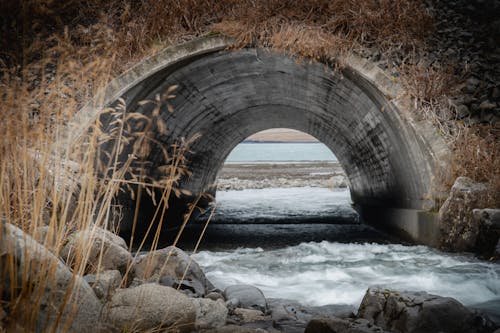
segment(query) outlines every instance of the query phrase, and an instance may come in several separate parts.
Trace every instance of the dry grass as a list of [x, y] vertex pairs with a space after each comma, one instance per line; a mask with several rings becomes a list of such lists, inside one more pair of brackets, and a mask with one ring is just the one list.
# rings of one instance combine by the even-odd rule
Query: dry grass
[[[43, 228], [51, 235], [40, 241], [57, 255], [72, 231], [108, 225], [113, 213], [112, 201], [120, 189], [129, 186], [131, 191], [145, 189], [157, 204], [156, 216], [161, 220], [166, 211], [169, 196], [177, 192], [175, 182], [188, 172], [183, 168], [184, 155], [189, 143], [174, 147], [161, 147], [152, 138], [151, 132], [167, 130], [156, 112], [145, 118], [126, 113], [123, 105], [109, 111], [115, 119], [115, 129], [106, 133], [95, 123], [90, 135], [63, 147], [65, 126], [81, 106], [111, 79], [145, 56], [172, 44], [211, 32], [218, 32], [235, 38], [237, 47], [252, 45], [272, 48], [304, 58], [332, 62], [340, 53], [363, 48], [375, 49], [389, 57], [395, 54], [410, 54], [423, 46], [425, 36], [433, 31], [432, 19], [419, 1], [329, 0], [294, 1], [266, 0], [155, 0], [131, 1], [75, 0], [63, 1], [41, 0], [7, 0], [0, 3], [0, 53], [0, 95], [2, 118], [0, 125], [0, 221], [18, 226], [28, 234], [39, 240]], [[441, 106], [442, 97], [449, 94], [450, 83], [455, 80], [448, 72], [436, 69], [412, 67], [411, 61], [407, 67], [399, 67], [418, 107], [439, 124], [442, 132], [453, 137], [456, 152], [452, 170], [454, 175], [465, 175], [481, 181], [493, 180], [495, 190], [492, 200], [498, 203], [499, 140], [497, 134], [449, 128], [451, 114]], [[51, 267], [39, 267], [34, 276], [20, 271], [12, 258], [1, 255], [0, 262], [2, 277], [9, 276], [12, 284], [8, 287], [12, 292], [8, 302], [1, 306], [7, 310], [11, 326], [15, 319], [23, 318], [27, 330], [33, 327], [38, 304], [25, 301], [42, 292], [49, 279]], [[153, 149], [161, 149], [166, 164], [159, 166], [164, 177], [152, 179], [143, 174], [140, 159]], [[97, 168], [101, 159], [98, 147], [106, 139], [116, 147], [107, 158], [108, 163]], [[75, 274], [85, 272], [89, 257], [83, 246], [73, 267]], [[159, 230], [152, 227], [148, 232], [154, 235], [153, 247], [158, 244]], [[151, 103], [165, 104], [173, 91]], [[124, 158], [119, 154], [126, 150], [139, 159]]]
[[466, 176], [477, 181], [483, 182], [489, 185], [491, 189], [487, 198], [487, 202], [483, 203], [483, 207], [498, 207], [500, 203], [500, 156], [498, 153], [500, 150], [500, 127], [495, 128], [487, 125], [472, 127], [466, 127], [462, 128], [462, 132], [453, 144], [454, 153], [453, 156], [453, 162], [451, 165], [451, 174], [454, 175]]

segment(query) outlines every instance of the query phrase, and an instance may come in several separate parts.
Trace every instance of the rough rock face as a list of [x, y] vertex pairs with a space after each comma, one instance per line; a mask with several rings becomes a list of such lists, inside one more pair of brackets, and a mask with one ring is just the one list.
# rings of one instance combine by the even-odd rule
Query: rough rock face
[[194, 325], [196, 318], [196, 309], [192, 302], [188, 297], [172, 288], [159, 285], [158, 284], [148, 283], [137, 287], [117, 290], [108, 304], [106, 304], [105, 315], [107, 321], [122, 331], [133, 330], [147, 330], [160, 327], [169, 328], [173, 331], [178, 332], [189, 332], [194, 329]]
[[224, 291], [224, 296], [228, 303], [230, 305], [235, 308], [237, 307], [242, 308], [259, 310], [265, 313], [267, 310], [267, 302], [261, 290], [251, 285], [235, 285], [227, 287]]
[[440, 239], [440, 246], [445, 249], [451, 251], [472, 251], [475, 249], [477, 237], [479, 232], [479, 226], [474, 219], [472, 212], [474, 208], [479, 208], [480, 203], [484, 201], [488, 193], [488, 189], [486, 185], [481, 183], [476, 183], [469, 178], [465, 177], [458, 177], [455, 182], [448, 198], [442, 206], [439, 211]]
[[488, 320], [473, 313], [453, 298], [436, 296], [422, 292], [399, 292], [383, 289], [369, 288], [366, 293], [358, 310], [358, 318], [367, 319], [373, 324], [394, 332], [416, 333], [437, 332], [461, 333], [490, 332], [494, 330], [494, 324]]
[[476, 248], [475, 252], [484, 256], [487, 258], [493, 257], [495, 259], [500, 259], [497, 252], [495, 255], [495, 252], [500, 240], [500, 209], [473, 209], [473, 218], [475, 222], [479, 227], [479, 231], [476, 243]]
[[193, 298], [192, 301], [196, 309], [196, 328], [199, 329], [216, 328], [221, 327], [225, 325], [228, 313], [228, 310], [224, 304], [223, 300], [214, 301], [206, 298]]
[[336, 305], [314, 306], [305, 306], [293, 301], [281, 299], [267, 299], [273, 322], [275, 327], [286, 332], [303, 332], [311, 319], [316, 317], [327, 318], [335, 317], [338, 318], [346, 318], [353, 317], [357, 309], [349, 305]]
[[99, 299], [107, 298], [119, 287], [122, 280], [122, 277], [119, 271], [115, 270], [109, 270], [111, 271], [106, 271], [95, 274], [90, 274], [83, 277], [89, 284], [92, 288]]
[[[20, 273], [29, 266], [27, 279], [34, 284], [40, 283], [39, 276], [33, 274], [34, 270], [47, 276], [42, 282], [46, 284], [43, 288], [36, 288], [31, 298], [40, 302], [39, 307], [31, 309], [37, 313], [35, 332], [50, 331], [61, 332], [65, 331], [78, 332], [98, 332], [100, 314], [102, 306], [89, 285], [84, 279], [71, 273], [69, 269], [56, 257], [49, 251], [18, 228], [10, 224], [0, 222], [0, 271], [3, 271], [4, 258], [9, 256], [14, 258]], [[66, 303], [67, 297], [72, 294], [75, 300], [74, 307]], [[28, 299], [28, 304], [21, 305], [30, 313], [32, 304]], [[57, 316], [60, 316], [59, 327], [55, 328], [51, 326], [55, 324]], [[9, 284], [9, 281], [4, 279], [0, 282]], [[19, 323], [24, 323], [23, 318], [18, 318]], [[24, 277], [18, 276], [18, 281]], [[14, 298], [15, 295], [8, 295]], [[68, 323], [69, 327], [64, 328]]]
[[[203, 296], [214, 288], [197, 263], [193, 260], [184, 251], [172, 246], [150, 252], [146, 255], [140, 257], [134, 262], [133, 273], [136, 278], [142, 280], [159, 282], [165, 285], [171, 284], [173, 286], [180, 284], [187, 288], [197, 296]], [[203, 287], [202, 291], [199, 290], [198, 285]], [[203, 294], [198, 294], [203, 291]]]
[[246, 323], [247, 323], [266, 320], [266, 318], [263, 312], [259, 310], [241, 308], [238, 308], [234, 309], [233, 314], [239, 318], [241, 322]]
[[351, 319], [329, 318], [313, 318], [308, 324], [306, 328], [304, 333], [382, 333], [387, 332], [381, 328], [372, 324], [368, 320], [362, 319]]
[[66, 260], [69, 265], [72, 265], [75, 260], [75, 252], [81, 247], [90, 247], [89, 259], [87, 267], [88, 272], [112, 270], [118, 270], [123, 273], [125, 272], [128, 264], [132, 261], [132, 257], [127, 248], [125, 241], [120, 237], [107, 230], [100, 228], [96, 228], [96, 231], [88, 230], [78, 231], [72, 235], [69, 241], [61, 251], [61, 257]]

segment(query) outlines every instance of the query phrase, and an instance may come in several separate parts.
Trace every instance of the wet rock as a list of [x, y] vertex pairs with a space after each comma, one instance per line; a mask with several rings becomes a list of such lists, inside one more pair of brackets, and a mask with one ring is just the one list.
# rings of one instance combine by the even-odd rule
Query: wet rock
[[478, 236], [477, 236], [475, 252], [489, 258], [496, 255], [494, 253], [500, 238], [500, 209], [473, 209], [473, 218], [475, 222], [479, 227]]
[[313, 318], [308, 324], [306, 328], [304, 333], [382, 333], [387, 332], [381, 328], [372, 324], [368, 320], [360, 319], [351, 319], [329, 318], [324, 318], [321, 317], [317, 318]]
[[500, 327], [500, 299], [494, 299], [488, 301], [471, 305], [468, 308], [476, 314], [480, 318], [488, 317], [496, 326]]
[[310, 320], [315, 317], [332, 318], [330, 317], [345, 318], [354, 317], [354, 313], [358, 310], [351, 305], [336, 305], [314, 306], [305, 306], [293, 301], [281, 299], [267, 299], [272, 318], [275, 324], [275, 327], [287, 332], [303, 332]]
[[147, 283], [134, 288], [122, 289], [117, 290], [111, 299], [106, 305], [105, 312], [105, 317], [107, 321], [122, 331], [141, 330], [148, 330], [161, 328], [166, 328], [180, 332], [189, 332], [194, 329], [194, 325], [196, 318], [196, 309], [190, 298], [172, 288], [151, 283]]
[[224, 291], [224, 296], [227, 301], [234, 306], [242, 308], [259, 310], [265, 313], [267, 310], [267, 302], [261, 290], [254, 286], [248, 285], [234, 285], [227, 287]]
[[334, 317], [343, 318], [354, 317], [354, 313], [358, 310], [351, 305], [344, 305], [338, 304], [334, 305], [314, 306], [306, 306], [294, 301], [282, 299], [275, 299], [271, 298], [267, 300], [270, 311], [274, 320], [279, 320], [283, 318], [308, 321], [314, 317], [321, 316], [326, 317], [330, 316]]
[[118, 270], [122, 273], [126, 272], [128, 266], [132, 260], [132, 256], [128, 250], [125, 242], [122, 238], [107, 230], [100, 228], [93, 230], [84, 230], [75, 232], [70, 238], [68, 242], [61, 251], [60, 255], [69, 265], [73, 265], [77, 261], [77, 257], [82, 253], [84, 248], [86, 252], [90, 247], [88, 264], [85, 270], [90, 273], [94, 273], [98, 271], [114, 270]]
[[238, 308], [234, 309], [233, 314], [239, 317], [240, 321], [246, 323], [258, 321], [266, 320], [266, 318], [263, 312], [259, 310], [241, 308]]
[[[31, 299], [24, 299], [19, 305], [26, 310], [27, 315], [36, 314], [35, 328], [37, 332], [47, 331], [64, 332], [62, 331], [81, 332], [99, 331], [100, 327], [99, 321], [102, 306], [89, 285], [83, 278], [74, 274], [53, 254], [17, 227], [0, 221], [0, 271], [5, 272], [6, 267], [1, 267], [5, 263], [4, 258], [8, 257], [12, 258], [18, 272], [27, 271], [28, 275], [15, 277], [20, 285], [22, 280], [26, 284], [40, 285], [41, 281], [45, 284], [43, 288], [35, 288]], [[1, 295], [8, 298], [3, 300], [8, 302], [10, 297], [14, 297], [17, 295]], [[6, 283], [10, 286], [9, 279], [3, 279], [0, 283]], [[72, 303], [67, 303], [68, 298], [71, 294], [73, 299]], [[25, 318], [15, 318], [19, 322], [24, 322]], [[59, 327], [53, 327], [54, 323], [59, 323]]]
[[414, 333], [421, 332], [447, 332], [460, 333], [491, 332], [494, 328], [494, 324], [489, 320], [477, 316], [453, 298], [442, 297], [421, 292], [393, 291], [385, 289], [369, 288], [366, 293], [358, 310], [358, 318], [367, 319], [373, 324], [389, 331]]
[[[173, 246], [171, 246], [151, 252], [136, 259], [132, 269], [134, 277], [138, 279], [153, 282], [160, 282], [164, 284], [174, 283], [178, 284], [182, 282], [186, 288], [191, 290], [197, 296], [203, 296], [214, 288], [197, 263], [188, 255], [183, 251]], [[199, 286], [203, 287], [202, 291]]]
[[112, 294], [120, 285], [122, 280], [122, 276], [118, 270], [110, 270], [94, 274], [90, 274], [83, 277], [89, 284], [92, 288], [99, 299], [105, 299], [109, 298]]
[[460, 177], [456, 179], [449, 196], [439, 211], [440, 245], [444, 249], [452, 251], [474, 251], [479, 230], [479, 225], [474, 221], [472, 211], [473, 209], [478, 208], [485, 202], [488, 194], [488, 189], [486, 185], [481, 183], [476, 183], [469, 178], [465, 177]]
[[228, 310], [222, 300], [215, 301], [205, 298], [195, 298], [191, 300], [196, 309], [196, 328], [199, 329], [216, 328], [221, 327], [225, 325], [228, 313]]

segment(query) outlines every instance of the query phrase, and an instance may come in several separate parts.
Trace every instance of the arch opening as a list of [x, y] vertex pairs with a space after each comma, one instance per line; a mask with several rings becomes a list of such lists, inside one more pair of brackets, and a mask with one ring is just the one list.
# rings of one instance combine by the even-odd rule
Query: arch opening
[[351, 208], [351, 200], [345, 173], [332, 151], [317, 139], [303, 132], [281, 128], [262, 131], [250, 136], [233, 148], [218, 173], [216, 184], [217, 209], [212, 223], [254, 224], [273, 223], [293, 224], [298, 223], [358, 223], [357, 213]]

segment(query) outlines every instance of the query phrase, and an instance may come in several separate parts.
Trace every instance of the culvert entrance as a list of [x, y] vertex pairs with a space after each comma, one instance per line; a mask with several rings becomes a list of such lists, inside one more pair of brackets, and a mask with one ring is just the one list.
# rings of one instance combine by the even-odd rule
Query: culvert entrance
[[[305, 61], [299, 62], [292, 57], [267, 50], [257, 49], [225, 50], [228, 40], [218, 37], [197, 40], [169, 49], [141, 63], [110, 85], [105, 100], [110, 105], [120, 96], [127, 102], [127, 112], [135, 112], [148, 116], [155, 110], [155, 105], [139, 103], [145, 100], [153, 100], [174, 85], [176, 97], [161, 107], [160, 116], [169, 129], [167, 133], [156, 133], [155, 139], [167, 147], [182, 138], [202, 135], [190, 147], [187, 165], [192, 174], [180, 180], [180, 187], [193, 195], [173, 198], [169, 208], [172, 220], [186, 210], [186, 203], [191, 202], [202, 192], [213, 192], [213, 183], [229, 152], [240, 142], [251, 134], [273, 127], [291, 128], [311, 134], [320, 140], [334, 152], [345, 170], [351, 186], [352, 201], [363, 210], [378, 211], [401, 210], [406, 211], [424, 209], [436, 158], [441, 154], [441, 142], [437, 134], [429, 131], [425, 123], [415, 122], [395, 106], [399, 91], [379, 69], [356, 58], [344, 59], [344, 70], [334, 70], [322, 63]], [[154, 176], [154, 168], [163, 163], [161, 152], [153, 150], [143, 157], [151, 169], [144, 171]], [[153, 205], [143, 198], [141, 215], [146, 215]], [[124, 233], [131, 231], [130, 221], [124, 220], [121, 226]], [[83, 110], [80, 120], [93, 117], [92, 112]], [[130, 202], [124, 205], [136, 208], [136, 203]], [[418, 231], [414, 238], [420, 238]]]

